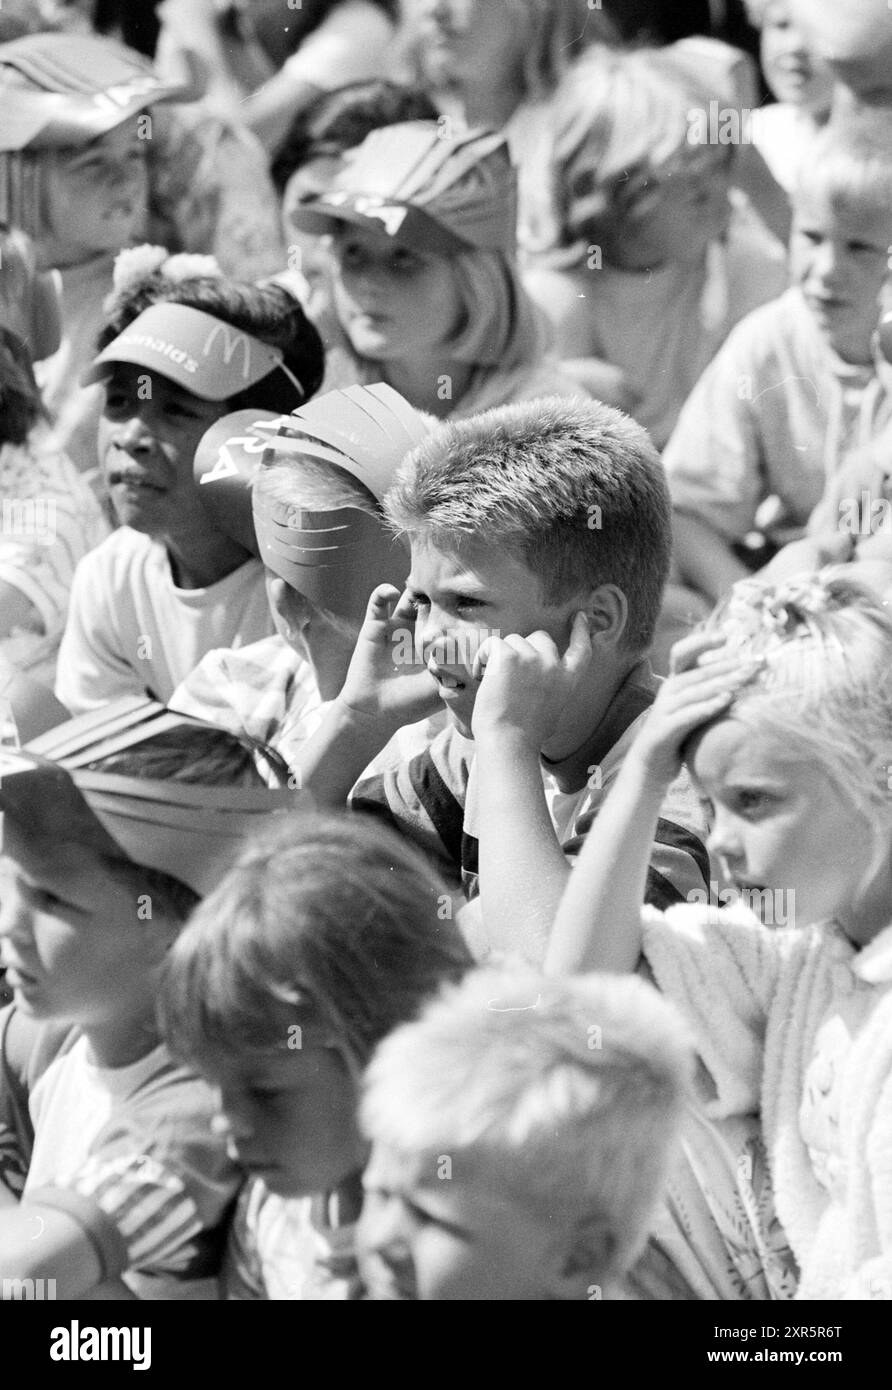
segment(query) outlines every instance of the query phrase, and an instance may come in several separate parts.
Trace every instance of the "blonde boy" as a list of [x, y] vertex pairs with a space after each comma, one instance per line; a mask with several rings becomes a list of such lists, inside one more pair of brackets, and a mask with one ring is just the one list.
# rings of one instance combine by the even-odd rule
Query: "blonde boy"
[[368, 1291], [376, 1299], [465, 1300], [592, 1300], [611, 1296], [641, 1246], [665, 1181], [687, 1091], [691, 1062], [685, 1030], [672, 1009], [644, 982], [601, 974], [556, 982], [524, 968], [477, 971], [381, 1044], [368, 1070], [361, 1120], [374, 1148], [364, 1178], [366, 1197], [359, 1229], [360, 1265]]
[[831, 124], [817, 136], [795, 192], [791, 253], [792, 287], [776, 300], [755, 311], [734, 330], [689, 397], [663, 456], [673, 501], [677, 578], [713, 603], [752, 568], [739, 553], [739, 542], [764, 518], [756, 516], [762, 503], [774, 498], [770, 537], [783, 542], [804, 528], [830, 480], [851, 451], [869, 444], [892, 420], [892, 398], [876, 374], [871, 347], [892, 244], [892, 158], [865, 123]]

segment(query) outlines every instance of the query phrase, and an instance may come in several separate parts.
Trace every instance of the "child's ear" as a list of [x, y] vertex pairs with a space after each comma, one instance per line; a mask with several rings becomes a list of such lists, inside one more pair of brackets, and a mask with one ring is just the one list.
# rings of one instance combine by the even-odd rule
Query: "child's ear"
[[617, 585], [607, 584], [592, 590], [584, 607], [588, 618], [589, 631], [592, 642], [617, 648], [628, 625], [629, 613], [627, 596]]

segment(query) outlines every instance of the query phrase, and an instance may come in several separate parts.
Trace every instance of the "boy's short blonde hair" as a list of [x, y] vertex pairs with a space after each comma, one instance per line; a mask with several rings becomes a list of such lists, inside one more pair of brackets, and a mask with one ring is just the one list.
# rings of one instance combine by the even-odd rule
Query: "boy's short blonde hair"
[[367, 1137], [405, 1155], [473, 1153], [527, 1206], [545, 1214], [608, 1218], [616, 1244], [615, 1271], [628, 1265], [643, 1242], [672, 1158], [691, 1078], [692, 1056], [684, 1023], [654, 989], [635, 977], [595, 975], [559, 981], [520, 967], [476, 970], [426, 1008], [418, 1021], [399, 1028], [382, 1042], [367, 1071], [360, 1117]]
[[537, 577], [544, 603], [561, 604], [585, 590], [611, 584], [622, 590], [628, 602], [628, 623], [622, 640], [626, 651], [641, 652], [650, 647], [669, 568], [671, 529], [668, 489], [660, 459], [645, 429], [620, 411], [596, 401], [556, 396], [507, 404], [463, 419], [447, 421], [405, 459], [384, 502], [392, 526], [412, 540], [424, 539], [443, 549], [460, 551], [466, 541], [484, 540], [492, 550], [515, 558]]
[[828, 195], [833, 203], [848, 208], [855, 207], [871, 212], [884, 211], [888, 212], [892, 240], [892, 112], [872, 112], [861, 116], [854, 114], [832, 120], [817, 133], [809, 146], [808, 158], [800, 162], [797, 181], [792, 192], [794, 215], [800, 198], [819, 192]]

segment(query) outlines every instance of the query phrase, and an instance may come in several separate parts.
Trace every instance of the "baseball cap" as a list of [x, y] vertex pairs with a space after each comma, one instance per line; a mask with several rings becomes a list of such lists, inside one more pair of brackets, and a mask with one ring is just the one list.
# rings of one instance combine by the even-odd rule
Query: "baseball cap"
[[125, 698], [57, 726], [18, 750], [0, 750], [0, 803], [6, 840], [8, 822], [15, 822], [14, 831], [53, 844], [65, 841], [173, 875], [204, 897], [228, 870], [245, 836], [264, 825], [267, 816], [288, 813], [310, 804], [309, 794], [282, 789], [212, 786], [94, 772], [85, 765], [136, 746], [177, 727], [216, 727], [170, 710], [152, 700], [139, 696]]
[[199, 398], [211, 401], [223, 401], [239, 394], [263, 379], [278, 367], [290, 378], [303, 397], [307, 392], [286, 365], [279, 350], [221, 319], [189, 306], [161, 301], [150, 306], [135, 318], [97, 357], [81, 378], [82, 386], [103, 381], [108, 377], [111, 363], [128, 363], [145, 367], [167, 378]]
[[342, 168], [329, 189], [292, 208], [290, 218], [296, 228], [319, 235], [333, 232], [343, 222], [365, 227], [389, 236], [395, 244], [450, 256], [472, 247], [513, 255], [516, 244], [517, 193], [516, 176], [503, 134], [477, 129], [450, 135], [435, 120], [398, 123], [372, 132], [356, 149], [346, 154]]
[[104, 37], [58, 33], [37, 33], [0, 45], [0, 152], [80, 146], [96, 139], [155, 102], [173, 98], [186, 99], [185, 89], [161, 79], [142, 55]]

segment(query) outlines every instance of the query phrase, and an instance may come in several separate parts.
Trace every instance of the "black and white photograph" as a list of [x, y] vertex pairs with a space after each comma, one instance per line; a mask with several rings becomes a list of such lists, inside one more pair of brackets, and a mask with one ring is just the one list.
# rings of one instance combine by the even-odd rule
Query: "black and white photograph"
[[[584, 1302], [612, 1361], [660, 1374], [739, 1363], [856, 1366], [883, 1353], [879, 1304], [892, 1301], [892, 0], [0, 0], [0, 1305], [0, 1364], [49, 1376], [232, 1371], [239, 1324], [197, 1303], [332, 1301]], [[276, 1359], [300, 1326], [286, 1309], [252, 1324]]]

